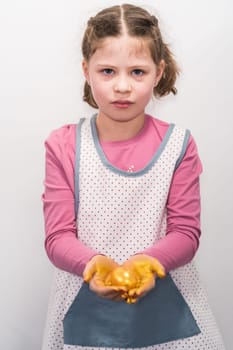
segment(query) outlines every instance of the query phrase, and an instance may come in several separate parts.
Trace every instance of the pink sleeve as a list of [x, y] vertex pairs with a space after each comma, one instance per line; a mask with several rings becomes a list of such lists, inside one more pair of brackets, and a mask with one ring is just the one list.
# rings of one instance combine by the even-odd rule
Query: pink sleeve
[[199, 238], [201, 233], [200, 226], [200, 199], [199, 176], [202, 171], [202, 166], [197, 151], [196, 145], [192, 137], [190, 137], [186, 152], [180, 164], [176, 170], [171, 185], [167, 203], [167, 231], [166, 236], [147, 249], [143, 252], [158, 259], [168, 272], [191, 261], [199, 245]]
[[75, 125], [68, 125], [57, 130], [51, 133], [50, 137], [45, 141], [46, 155], [46, 163], [44, 187], [44, 192], [42, 196], [43, 204], [46, 236], [45, 243], [45, 248], [49, 258], [53, 264], [59, 268], [81, 276], [87, 262], [97, 253], [84, 245], [78, 238], [75, 218], [74, 201], [74, 169], [75, 147], [75, 137], [76, 129]]

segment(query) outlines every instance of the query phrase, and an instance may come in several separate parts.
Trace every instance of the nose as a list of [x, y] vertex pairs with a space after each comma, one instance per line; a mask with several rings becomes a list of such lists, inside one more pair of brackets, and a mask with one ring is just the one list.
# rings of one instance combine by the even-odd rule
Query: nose
[[121, 74], [116, 78], [114, 86], [114, 91], [117, 92], [125, 93], [126, 92], [130, 92], [132, 89], [131, 83], [129, 77], [128, 78], [125, 74]]

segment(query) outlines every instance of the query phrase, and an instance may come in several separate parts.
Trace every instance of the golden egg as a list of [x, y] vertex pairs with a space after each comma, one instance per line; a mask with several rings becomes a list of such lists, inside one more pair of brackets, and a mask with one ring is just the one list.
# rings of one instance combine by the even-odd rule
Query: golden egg
[[137, 279], [134, 273], [122, 267], [117, 267], [111, 274], [111, 281], [112, 285], [120, 286], [124, 286], [128, 288], [135, 288], [137, 285]]

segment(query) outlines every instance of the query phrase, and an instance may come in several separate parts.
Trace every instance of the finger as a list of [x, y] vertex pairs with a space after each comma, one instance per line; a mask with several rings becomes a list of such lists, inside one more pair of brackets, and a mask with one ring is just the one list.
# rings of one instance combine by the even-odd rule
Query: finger
[[135, 297], [135, 298], [132, 297], [128, 299], [127, 302], [127, 303], [132, 304], [133, 304], [137, 303], [138, 299], [138, 298]]
[[117, 302], [123, 301], [122, 297], [120, 296], [122, 295], [113, 291], [105, 291], [103, 292], [97, 294], [97, 295], [106, 299], [111, 300]]
[[140, 288], [132, 288], [134, 289], [130, 289], [127, 294], [129, 297], [134, 297], [132, 298], [137, 297], [138, 293], [138, 289]]
[[103, 294], [99, 294], [99, 296], [110, 300], [117, 301], [121, 301], [123, 300], [119, 294], [114, 292], [110, 292], [110, 291], [107, 293]]
[[95, 276], [94, 277], [90, 282], [90, 289], [100, 296], [106, 297], [110, 297], [111, 298], [117, 294], [119, 294], [119, 291], [117, 291], [111, 286], [106, 286], [103, 281]]
[[138, 297], [142, 297], [146, 294], [152, 289], [155, 287], [155, 280], [153, 275], [151, 278], [149, 278], [143, 282], [143, 283], [136, 291], [136, 296]]
[[123, 286], [119, 286], [111, 285], [111, 287], [114, 291], [122, 293], [126, 293], [128, 289], [127, 287]]
[[118, 302], [122, 302], [126, 299], [122, 298], [122, 295], [121, 294], [117, 294], [111, 298], [113, 299], [111, 300]]

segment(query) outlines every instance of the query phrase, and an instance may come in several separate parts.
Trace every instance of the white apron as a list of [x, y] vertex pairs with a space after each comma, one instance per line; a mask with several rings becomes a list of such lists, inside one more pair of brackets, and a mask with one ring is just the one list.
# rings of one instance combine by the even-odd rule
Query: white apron
[[[142, 170], [134, 173], [126, 172], [116, 168], [109, 163], [104, 154], [99, 143], [95, 123], [95, 116], [90, 120], [82, 120], [77, 129], [76, 170], [76, 196], [78, 213], [77, 218], [78, 237], [85, 245], [113, 258], [117, 263], [122, 263], [132, 255], [143, 250], [164, 236], [166, 232], [166, 202], [173, 174], [180, 162], [186, 150], [189, 136], [188, 132], [173, 125], [170, 126], [160, 146], [147, 166]], [[171, 349], [186, 350], [224, 350], [224, 346], [208, 303], [193, 262], [190, 263], [171, 272], [171, 277], [186, 301], [201, 331], [199, 334], [187, 338], [145, 347], [149, 350], [167, 350]], [[49, 305], [47, 322], [42, 350], [77, 350], [106, 349], [102, 347], [94, 347], [64, 344], [63, 335], [63, 320], [78, 292], [83, 282], [82, 278], [64, 271], [56, 269]]]

